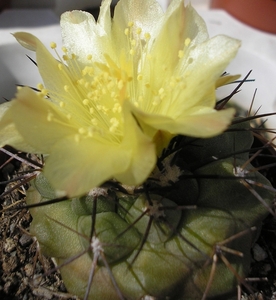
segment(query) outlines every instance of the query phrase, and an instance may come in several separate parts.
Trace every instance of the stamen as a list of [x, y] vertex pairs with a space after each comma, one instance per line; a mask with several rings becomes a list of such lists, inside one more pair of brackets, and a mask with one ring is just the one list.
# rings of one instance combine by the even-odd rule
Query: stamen
[[137, 36], [138, 35], [140, 35], [142, 31], [142, 29], [140, 27], [136, 29]]
[[164, 88], [160, 88], [158, 92], [160, 99], [163, 99], [165, 96], [165, 92]]
[[122, 109], [121, 105], [119, 103], [115, 103], [113, 109], [112, 110], [115, 114], [116, 112], [120, 113]]
[[51, 49], [56, 49], [57, 45], [55, 42], [51, 42], [50, 45]]
[[137, 79], [139, 81], [141, 81], [143, 78], [144, 77], [140, 74], [138, 74]]
[[41, 89], [39, 94], [44, 97], [48, 95], [48, 90], [44, 88]]
[[47, 116], [47, 121], [50, 122], [53, 120], [53, 114], [49, 112]]
[[129, 28], [126, 28], [124, 31], [125, 35], [128, 36], [129, 34]]
[[123, 88], [124, 84], [123, 80], [120, 80], [117, 84], [118, 89], [121, 90]]
[[64, 89], [67, 93], [70, 89], [71, 88], [67, 85], [66, 86], [65, 84]]
[[80, 132], [78, 133], [82, 135], [87, 131], [85, 129], [81, 127], [82, 128], [79, 128], [78, 132]]
[[181, 49], [178, 53], [178, 57], [181, 58], [184, 56], [184, 51], [182, 50]]
[[88, 105], [89, 104], [89, 100], [87, 99], [85, 99], [81, 102], [85, 105]]
[[37, 85], [37, 89], [41, 90], [44, 89], [44, 85], [42, 83], [38, 83]]
[[188, 45], [189, 47], [189, 45], [191, 41], [191, 39], [190, 38], [186, 38], [184, 43], [185, 43], [186, 48]]
[[111, 118], [110, 121], [111, 125], [112, 124], [109, 129], [110, 132], [114, 133], [117, 128], [119, 124], [119, 122], [117, 118]]
[[150, 33], [145, 33], [144, 36], [144, 38], [148, 41], [151, 37]]
[[62, 101], [61, 102], [60, 100], [59, 105], [62, 109], [65, 105], [66, 104]]
[[130, 28], [134, 26], [134, 22], [130, 21], [129, 23], [128, 21], [128, 27]]

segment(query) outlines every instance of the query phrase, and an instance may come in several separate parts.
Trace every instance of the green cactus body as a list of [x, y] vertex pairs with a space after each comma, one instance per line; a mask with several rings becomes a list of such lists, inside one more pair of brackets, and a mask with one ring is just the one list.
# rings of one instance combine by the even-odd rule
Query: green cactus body
[[[209, 139], [194, 139], [182, 137], [179, 150], [163, 159], [146, 183], [134, 193], [128, 194], [113, 188], [104, 188], [92, 191], [89, 195], [31, 209], [33, 220], [30, 232], [37, 237], [43, 253], [56, 259], [66, 286], [70, 292], [83, 298], [88, 288], [89, 276], [94, 273], [88, 299], [123, 299], [141, 299], [148, 294], [156, 299], [195, 300], [205, 297], [230, 297], [239, 282], [248, 273], [250, 262], [250, 250], [257, 234], [251, 227], [259, 226], [263, 218], [267, 215], [273, 199], [272, 192], [260, 186], [251, 186], [249, 190], [247, 179], [265, 185], [271, 185], [259, 172], [251, 172], [252, 167], [248, 160], [253, 138], [251, 131], [239, 130], [248, 128], [248, 123], [233, 126], [230, 131]], [[28, 204], [40, 203], [55, 198], [54, 192], [41, 173], [34, 181], [27, 198]], [[91, 236], [92, 224], [95, 224], [92, 241]]]

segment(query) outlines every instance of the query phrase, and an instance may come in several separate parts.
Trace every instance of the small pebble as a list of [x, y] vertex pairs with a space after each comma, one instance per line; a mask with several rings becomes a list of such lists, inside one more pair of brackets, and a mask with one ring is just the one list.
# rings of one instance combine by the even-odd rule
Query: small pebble
[[16, 246], [16, 242], [11, 238], [6, 238], [4, 245], [4, 251], [7, 253], [11, 253], [14, 249], [15, 251]]
[[263, 267], [263, 269], [266, 275], [268, 273], [272, 270], [272, 268], [270, 264], [265, 264]]
[[256, 243], [253, 247], [253, 255], [255, 260], [259, 262], [260, 261], [262, 261], [268, 257], [268, 256], [265, 250]]
[[6, 294], [10, 294], [18, 284], [18, 280], [13, 276], [5, 283], [3, 290], [4, 288], [4, 291]]
[[31, 277], [33, 275], [34, 267], [31, 263], [29, 263], [25, 265], [24, 268], [25, 273], [27, 277]]
[[16, 228], [16, 224], [14, 223], [13, 222], [10, 226], [10, 233], [12, 234], [13, 233], [15, 228]]
[[30, 245], [32, 241], [32, 237], [31, 236], [27, 234], [23, 234], [19, 240], [20, 245], [23, 247], [25, 247], [29, 245], [29, 243]]
[[5, 260], [2, 264], [3, 271], [7, 273], [10, 272], [12, 272], [17, 268], [18, 264], [18, 258], [16, 256], [13, 256], [9, 257], [6, 261]]

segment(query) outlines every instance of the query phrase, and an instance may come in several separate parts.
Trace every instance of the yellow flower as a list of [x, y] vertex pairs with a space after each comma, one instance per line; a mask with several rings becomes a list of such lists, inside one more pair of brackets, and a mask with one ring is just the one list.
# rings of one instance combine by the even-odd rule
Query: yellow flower
[[[75, 11], [65, 13], [62, 17], [61, 22], [64, 45], [72, 53], [77, 54], [79, 61], [85, 66], [87, 55], [92, 54], [95, 60], [113, 68], [113, 74], [128, 82], [126, 98], [131, 104], [131, 110], [144, 133], [154, 139], [158, 146], [162, 148], [173, 135], [180, 134], [201, 137], [210, 137], [221, 133], [229, 124], [234, 112], [230, 109], [218, 112], [214, 109], [215, 103], [215, 89], [221, 75], [232, 58], [236, 55], [240, 42], [225, 36], [219, 36], [209, 39], [205, 23], [202, 19], [190, 5], [184, 6], [183, 0], [173, 0], [166, 13], [162, 11], [158, 3], [154, 0], [120, 0], [116, 7], [113, 21], [110, 20], [109, 7], [111, 1], [103, 1], [98, 24], [96, 24], [90, 14]], [[123, 72], [125, 78], [121, 78]]]
[[238, 41], [225, 36], [218, 36], [209, 40], [205, 24], [191, 6], [184, 7], [183, 0], [174, 0], [167, 11], [163, 12], [156, 0], [120, 0], [116, 7], [113, 21], [110, 16], [110, 8], [111, 0], [103, 0], [99, 18], [97, 23], [90, 14], [80, 11], [65, 12], [61, 18], [61, 25], [63, 41], [62, 56], [58, 56], [55, 43], [50, 46], [56, 53], [57, 61], [39, 40], [31, 34], [20, 32], [14, 35], [21, 45], [36, 52], [36, 60], [44, 85], [40, 84], [38, 94], [27, 88], [20, 89], [15, 100], [8, 104], [8, 109], [0, 118], [0, 128], [12, 128], [19, 137], [13, 140], [7, 136], [0, 138], [1, 146], [6, 143], [23, 150], [31, 148], [35, 152], [48, 154], [44, 170], [45, 175], [55, 188], [71, 196], [83, 193], [111, 178], [115, 178], [125, 184], [133, 185], [140, 184], [148, 177], [156, 162], [156, 151], [167, 145], [169, 139], [176, 133], [198, 137], [211, 137], [226, 129], [234, 113], [232, 109], [218, 111], [214, 110], [216, 83], [228, 63], [235, 55], [239, 46]]

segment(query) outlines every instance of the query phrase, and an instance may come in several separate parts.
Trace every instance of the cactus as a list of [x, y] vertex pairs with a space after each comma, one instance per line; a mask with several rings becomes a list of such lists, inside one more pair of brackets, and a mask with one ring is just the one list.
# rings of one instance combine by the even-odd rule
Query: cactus
[[[142, 186], [131, 187], [123, 186], [115, 181], [108, 182], [102, 187], [93, 189], [85, 196], [42, 206], [31, 208], [32, 219], [31, 232], [38, 239], [42, 252], [56, 260], [67, 288], [71, 293], [76, 294], [83, 299], [145, 299], [148, 295], [156, 299], [188, 299], [195, 300], [216, 297], [231, 298], [238, 283], [247, 286], [244, 280], [249, 271], [251, 258], [250, 253], [251, 248], [258, 235], [262, 220], [269, 212], [273, 213], [271, 207], [274, 194], [270, 182], [251, 165], [249, 155], [253, 140], [253, 131], [246, 119], [236, 118], [229, 130], [216, 137], [207, 139], [199, 139], [177, 136], [163, 152], [154, 171]], [[55, 192], [41, 173], [33, 181], [27, 195], [28, 206], [55, 199]]]

